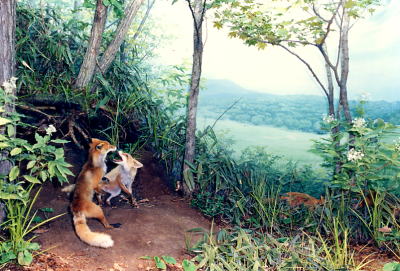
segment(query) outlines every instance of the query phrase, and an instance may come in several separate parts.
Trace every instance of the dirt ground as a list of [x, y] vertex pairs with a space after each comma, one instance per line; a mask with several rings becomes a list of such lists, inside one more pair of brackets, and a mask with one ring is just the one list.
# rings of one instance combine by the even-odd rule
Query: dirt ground
[[[166, 255], [181, 260], [188, 257], [185, 253], [185, 234], [187, 230], [199, 227], [208, 229], [211, 223], [168, 188], [163, 180], [162, 172], [148, 152], [140, 159], [145, 166], [139, 170], [135, 193], [138, 199], [146, 199], [150, 201], [140, 204], [138, 208], [134, 208], [121, 198], [113, 198], [113, 207], [102, 207], [109, 222], [123, 224], [120, 228], [107, 230], [96, 220], [89, 219], [88, 224], [91, 230], [107, 233], [111, 235], [115, 243], [114, 247], [106, 249], [91, 247], [80, 241], [74, 232], [71, 215], [68, 210], [69, 198], [66, 194], [61, 192], [61, 187], [55, 187], [50, 184], [44, 185], [37, 203], [37, 208], [49, 207], [54, 209], [53, 215], [68, 213], [40, 230], [36, 241], [40, 243], [43, 249], [49, 251], [52, 256], [38, 258], [31, 270], [108, 270], [122, 271], [135, 270], [147, 270], [154, 265], [152, 261], [139, 259], [143, 256], [159, 256]], [[70, 155], [69, 160], [74, 160], [73, 172], [78, 173], [84, 160], [77, 155]], [[51, 260], [59, 262], [58, 267], [55, 263], [51, 268]]]
[[[155, 270], [153, 261], [139, 259], [144, 256], [172, 256], [180, 262], [185, 258], [191, 258], [186, 253], [185, 247], [186, 231], [198, 227], [209, 229], [211, 225], [199, 212], [191, 208], [190, 205], [166, 186], [162, 171], [150, 154], [145, 152], [140, 159], [144, 166], [138, 173], [135, 186], [135, 194], [138, 199], [149, 199], [135, 208], [122, 198], [114, 198], [112, 207], [103, 206], [104, 212], [110, 223], [122, 223], [121, 228], [106, 230], [98, 221], [89, 219], [88, 224], [92, 231], [104, 232], [111, 235], [115, 243], [114, 247], [107, 249], [98, 248], [89, 246], [79, 240], [74, 231], [71, 216], [68, 209], [70, 199], [66, 194], [61, 192], [61, 187], [48, 183], [44, 185], [36, 204], [36, 208], [53, 208], [54, 212], [50, 216], [67, 213], [36, 231], [36, 241], [40, 243], [45, 253], [36, 257], [32, 265], [26, 268], [10, 265], [4, 267], [1, 271], [18, 271], [22, 270], [41, 271], [130, 271]], [[371, 261], [362, 269], [368, 271], [379, 271], [386, 262], [394, 261], [375, 249], [358, 248], [355, 257], [359, 263], [367, 257], [367, 261]], [[75, 166], [71, 170], [77, 175], [86, 158], [79, 152], [69, 152], [67, 149], [68, 161]], [[166, 270], [183, 270], [180, 268], [171, 268]], [[73, 177], [70, 182], [74, 182]]]

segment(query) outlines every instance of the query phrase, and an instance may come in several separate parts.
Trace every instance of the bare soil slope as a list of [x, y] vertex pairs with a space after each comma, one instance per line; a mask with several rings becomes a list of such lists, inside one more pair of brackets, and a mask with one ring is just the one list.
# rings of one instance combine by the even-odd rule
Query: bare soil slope
[[[154, 265], [150, 261], [140, 260], [140, 256], [159, 256], [166, 255], [181, 259], [185, 258], [185, 232], [190, 229], [198, 227], [209, 228], [210, 224], [200, 213], [190, 207], [189, 204], [171, 192], [165, 184], [160, 169], [148, 153], [141, 158], [144, 166], [138, 173], [136, 194], [140, 200], [147, 198], [150, 201], [140, 204], [140, 208], [134, 208], [120, 198], [113, 201], [113, 207], [103, 207], [106, 216], [110, 223], [122, 223], [119, 229], [106, 230], [98, 221], [89, 219], [88, 224], [92, 231], [106, 232], [111, 235], [115, 243], [114, 247], [107, 249], [103, 249], [89, 246], [80, 241], [74, 232], [71, 215], [68, 210], [69, 200], [68, 196], [61, 192], [61, 188], [48, 184], [44, 186], [36, 207], [50, 207], [54, 209], [54, 215], [66, 212], [67, 214], [48, 225], [48, 231], [40, 234], [36, 240], [41, 244], [43, 249], [48, 249], [66, 263], [67, 268], [62, 270], [119, 270], [149, 270], [145, 268]], [[69, 162], [74, 165], [73, 172], [78, 173], [83, 162], [81, 157], [70, 153]]]

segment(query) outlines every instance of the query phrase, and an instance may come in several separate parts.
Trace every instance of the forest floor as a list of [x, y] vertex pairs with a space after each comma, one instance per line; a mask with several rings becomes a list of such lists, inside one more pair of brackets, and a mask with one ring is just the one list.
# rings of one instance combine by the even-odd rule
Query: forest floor
[[[61, 191], [61, 187], [56, 187], [49, 183], [45, 184], [36, 203], [36, 208], [51, 208], [55, 211], [48, 216], [67, 213], [61, 217], [49, 223], [38, 231], [35, 241], [40, 243], [42, 250], [46, 250], [50, 253], [39, 256], [27, 270], [87, 271], [96, 271], [105, 270], [109, 271], [154, 270], [154, 261], [139, 259], [144, 256], [172, 256], [180, 262], [185, 258], [191, 258], [185, 252], [185, 238], [187, 230], [198, 228], [210, 229], [211, 223], [197, 211], [191, 208], [189, 203], [169, 189], [165, 184], [160, 167], [152, 159], [148, 153], [140, 159], [144, 165], [139, 171], [136, 181], [136, 194], [138, 199], [149, 199], [135, 208], [126, 201], [118, 197], [112, 200], [112, 207], [103, 206], [104, 213], [110, 223], [121, 223], [122, 227], [109, 230], [105, 229], [99, 221], [91, 219], [87, 220], [91, 230], [106, 233], [112, 236], [115, 243], [112, 248], [104, 249], [89, 246], [79, 240], [74, 231], [71, 214], [68, 209], [70, 201], [69, 197]], [[77, 154], [68, 156], [68, 162], [74, 165], [73, 172], [77, 174], [85, 160]], [[7, 267], [3, 270], [26, 270]]]
[[[117, 198], [112, 199], [113, 207], [103, 207], [106, 216], [110, 223], [122, 223], [121, 228], [106, 230], [98, 221], [89, 219], [88, 224], [92, 231], [104, 232], [111, 235], [115, 243], [114, 247], [107, 249], [98, 248], [89, 246], [79, 240], [74, 231], [71, 216], [68, 209], [70, 200], [67, 194], [61, 192], [61, 188], [48, 183], [44, 185], [36, 204], [36, 208], [51, 208], [55, 210], [50, 216], [67, 213], [36, 231], [36, 240], [46, 252], [36, 257], [32, 265], [26, 268], [8, 265], [1, 270], [8, 271], [22, 270], [43, 271], [130, 271], [157, 270], [154, 265], [154, 261], [141, 259], [144, 256], [171, 256], [180, 261], [191, 256], [186, 254], [185, 239], [190, 240], [187, 231], [194, 228], [210, 229], [211, 223], [199, 212], [191, 208], [189, 203], [174, 193], [166, 186], [161, 169], [152, 158], [149, 153], [140, 158], [144, 166], [138, 174], [135, 193], [138, 199], [149, 199], [134, 209], [128, 202]], [[355, 255], [358, 262], [368, 257], [367, 261], [372, 260], [363, 270], [370, 271], [376, 271], [381, 270], [384, 263], [394, 261], [373, 249], [368, 250], [364, 248]], [[85, 160], [77, 151], [68, 155], [69, 162], [74, 165], [72, 171], [77, 174]], [[166, 270], [183, 270], [178, 267], [170, 267]]]

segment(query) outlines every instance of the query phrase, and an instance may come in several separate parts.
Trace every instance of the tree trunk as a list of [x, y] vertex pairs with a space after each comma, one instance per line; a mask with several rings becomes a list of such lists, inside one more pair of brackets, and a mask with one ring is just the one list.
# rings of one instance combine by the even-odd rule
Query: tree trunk
[[339, 88], [340, 86], [340, 104], [342, 105], [345, 118], [348, 123], [352, 123], [352, 118], [348, 101], [347, 88], [347, 82], [349, 70], [349, 56], [348, 35], [350, 27], [350, 18], [346, 8], [342, 8], [344, 9], [343, 18], [343, 24], [340, 39], [341, 56], [340, 60], [341, 68], [341, 74]]
[[75, 88], [83, 88], [87, 87], [92, 80], [95, 71], [100, 48], [103, 34], [107, 17], [107, 7], [103, 5], [103, 0], [97, 0], [97, 4], [92, 26], [90, 38], [83, 62], [80, 68], [78, 76], [75, 83]]
[[[5, 82], [9, 82], [15, 73], [15, 38], [16, 16], [16, 0], [1, 0], [0, 3], [0, 87]], [[12, 164], [7, 160], [3, 160], [3, 158], [7, 157], [8, 153], [0, 152], [0, 175], [8, 174], [12, 166]], [[11, 113], [15, 110], [13, 101], [4, 105], [5, 115], [9, 115]], [[17, 92], [14, 88], [10, 94], [14, 98]], [[2, 130], [0, 127], [0, 134], [4, 132], [4, 127]]]
[[0, 3], [0, 61], [0, 85], [1, 85], [15, 75], [15, 28], [16, 4], [16, 0], [1, 0]]
[[154, 5], [156, 0], [148, 0], [147, 8], [145, 14], [142, 19], [133, 37], [133, 40], [136, 40], [140, 34], [145, 24], [145, 23], [149, 16], [150, 12]]
[[[328, 114], [331, 116], [335, 117], [334, 95], [334, 89], [332, 73], [331, 68], [327, 62], [325, 60], [325, 67], [327, 79], [327, 85], [328, 93], [327, 97], [328, 103]], [[324, 51], [327, 53], [327, 47], [325, 43], [322, 46]]]
[[[188, 2], [192, 12], [194, 23], [194, 48], [192, 70], [189, 99], [187, 113], [187, 123], [186, 138], [183, 171], [185, 176], [190, 169], [188, 163], [193, 164], [195, 157], [195, 143], [196, 121], [197, 108], [202, 66], [203, 45], [202, 38], [202, 24], [204, 16], [204, 6], [202, 0], [195, 0], [193, 10], [191, 7], [190, 2]], [[186, 195], [190, 195], [193, 191], [193, 186], [183, 182], [183, 190]]]
[[114, 38], [108, 46], [101, 59], [99, 65], [99, 71], [104, 74], [111, 64], [115, 57], [122, 43], [123, 42], [131, 24], [144, 0], [132, 0], [128, 5], [125, 10], [125, 14], [123, 18], [118, 25]]

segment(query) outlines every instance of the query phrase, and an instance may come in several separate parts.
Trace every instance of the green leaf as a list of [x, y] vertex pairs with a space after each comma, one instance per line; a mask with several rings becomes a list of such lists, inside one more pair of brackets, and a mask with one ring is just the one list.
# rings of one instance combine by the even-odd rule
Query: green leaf
[[37, 162], [33, 160], [29, 162], [28, 161], [27, 168], [27, 169], [31, 169], [36, 163]]
[[158, 269], [162, 269], [165, 270], [166, 268], [166, 264], [157, 256], [155, 256], [154, 259], [156, 266]]
[[46, 171], [41, 171], [40, 174], [40, 176], [42, 180], [42, 182], [46, 181], [46, 180], [48, 177], [48, 175]]
[[138, 259], [151, 260], [152, 260], [152, 257], [150, 256], [142, 256]]
[[10, 261], [16, 259], [16, 256], [11, 249], [7, 252], [2, 254], [0, 260], [1, 258], [1, 262], [0, 263], [2, 264]]
[[10, 120], [0, 117], [0, 126], [2, 126], [11, 122]]
[[22, 176], [29, 182], [32, 183], [36, 184], [40, 184], [41, 182], [35, 177], [27, 175]]
[[8, 147], [10, 146], [6, 143], [2, 143], [4, 142], [0, 143], [0, 149], [3, 149]]
[[58, 139], [53, 139], [55, 140], [51, 140], [51, 142], [60, 144], [64, 144], [70, 142], [68, 140]]
[[348, 0], [345, 4], [344, 6], [346, 9], [350, 9], [354, 7], [357, 3], [356, 2], [352, 0]]
[[9, 177], [10, 181], [14, 181], [18, 176], [20, 171], [18, 166], [14, 166], [11, 170], [9, 174]]
[[50, 213], [54, 212], [54, 209], [52, 208], [47, 207], [45, 208], [40, 208], [41, 211]]
[[177, 263], [175, 259], [176, 258], [174, 258], [170, 256], [162, 256], [162, 258], [166, 263], [171, 264], [173, 265]]
[[218, 29], [221, 29], [223, 26], [221, 22], [216, 21], [215, 23], [214, 21], [214, 27]]
[[27, 247], [29, 250], [36, 250], [40, 249], [40, 245], [37, 243], [35, 242], [30, 243]]
[[31, 264], [31, 263], [33, 259], [32, 254], [27, 250], [25, 250], [18, 253], [18, 263], [21, 265], [27, 265]]
[[14, 200], [16, 199], [19, 200], [23, 200], [23, 197], [20, 196], [14, 193], [8, 193], [0, 192], [0, 199], [7, 200], [12, 200], [10, 199]]
[[192, 262], [185, 259], [184, 261], [183, 259], [182, 266], [184, 270], [185, 271], [196, 271], [197, 269], [196, 265]]
[[388, 263], [384, 265], [383, 270], [384, 271], [400, 271], [400, 263], [396, 262], [390, 262], [392, 263]]
[[9, 137], [13, 137], [15, 134], [15, 126], [13, 125], [8, 125], [7, 128], [7, 133]]
[[20, 154], [22, 151], [22, 149], [20, 148], [15, 148], [11, 150], [10, 155], [13, 156]]
[[43, 218], [42, 218], [39, 216], [35, 216], [32, 220], [32, 222], [37, 223], [43, 222]]

